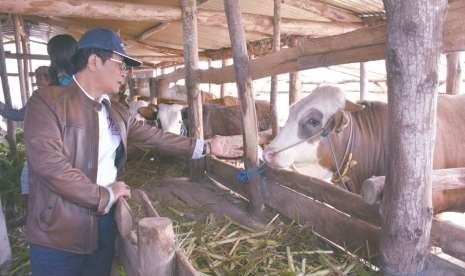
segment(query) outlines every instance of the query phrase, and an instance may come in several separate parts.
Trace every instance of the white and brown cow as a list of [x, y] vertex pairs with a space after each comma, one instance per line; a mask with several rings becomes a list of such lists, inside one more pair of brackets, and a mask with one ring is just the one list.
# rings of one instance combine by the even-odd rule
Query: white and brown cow
[[[291, 106], [288, 120], [278, 135], [265, 150], [263, 154], [264, 159], [269, 166], [275, 168], [286, 168], [293, 167], [304, 174], [327, 180], [334, 174], [336, 170], [331, 151], [329, 139], [332, 143], [337, 162], [342, 168], [347, 162], [350, 151], [356, 164], [349, 170], [347, 175], [353, 182], [352, 191], [359, 193], [363, 181], [369, 177], [386, 175], [387, 165], [389, 154], [387, 139], [388, 113], [387, 104], [378, 102], [366, 102], [361, 106], [347, 101], [343, 92], [337, 87], [324, 86], [316, 89], [308, 96]], [[436, 139], [433, 165], [435, 169], [461, 167], [465, 167], [465, 95], [443, 95], [438, 97]], [[326, 128], [330, 131], [326, 139], [320, 135], [322, 128]]]

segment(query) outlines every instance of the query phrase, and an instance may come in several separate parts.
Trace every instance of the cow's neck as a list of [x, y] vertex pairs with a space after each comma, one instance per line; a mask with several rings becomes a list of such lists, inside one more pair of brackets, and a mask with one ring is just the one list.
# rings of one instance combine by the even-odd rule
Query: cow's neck
[[[350, 169], [348, 175], [354, 183], [356, 192], [360, 192], [361, 183], [366, 179], [374, 175], [385, 175], [385, 161], [386, 143], [385, 138], [386, 112], [385, 105], [377, 103], [373, 105], [369, 105], [362, 111], [356, 113], [352, 113], [352, 119], [355, 137], [354, 144], [351, 151], [353, 158], [357, 163], [354, 167]], [[343, 166], [341, 163], [347, 144], [350, 133], [350, 127], [347, 127], [339, 133], [332, 133], [330, 138], [332, 143], [339, 166]], [[321, 166], [335, 173], [336, 169], [335, 164], [331, 156], [331, 150], [327, 138], [320, 142], [318, 149], [318, 157]]]

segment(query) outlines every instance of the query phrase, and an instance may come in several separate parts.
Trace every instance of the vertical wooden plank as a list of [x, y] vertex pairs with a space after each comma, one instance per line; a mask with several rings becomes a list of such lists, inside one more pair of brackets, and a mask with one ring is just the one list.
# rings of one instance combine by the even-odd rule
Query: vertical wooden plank
[[367, 99], [368, 91], [368, 81], [367, 70], [366, 66], [367, 66], [366, 62], [361, 62], [360, 65], [360, 101], [363, 101]]
[[11, 249], [8, 237], [7, 229], [6, 224], [6, 220], [3, 211], [1, 201], [0, 202], [0, 253], [0, 267], [6, 263], [11, 259]]
[[175, 237], [171, 220], [161, 217], [144, 218], [139, 221], [138, 230], [138, 252], [141, 276], [150, 276], [154, 275], [161, 276], [172, 276], [175, 271]]
[[[246, 169], [251, 170], [256, 170], [259, 163], [257, 150], [258, 144], [258, 135], [257, 118], [254, 98], [252, 92], [252, 81], [249, 72], [249, 61], [246, 44], [245, 35], [241, 20], [239, 1], [233, 0], [224, 0], [224, 4], [228, 25], [229, 33], [231, 41], [233, 55], [236, 80], [240, 102], [242, 117], [244, 149], [245, 156], [244, 161]], [[261, 215], [264, 207], [264, 203], [260, 188], [260, 176], [255, 174], [250, 177], [248, 184], [246, 185], [250, 200], [249, 205], [251, 212], [256, 215]]]
[[[199, 67], [198, 44], [197, 15], [196, 0], [180, 0], [182, 12], [182, 18], [184, 53], [185, 72], [186, 74], [185, 80], [188, 98], [189, 110], [189, 135], [198, 139], [204, 139], [203, 130], [202, 97], [199, 88], [199, 84], [195, 74]], [[198, 179], [203, 175], [203, 160], [191, 160], [190, 175], [193, 180]]]
[[[225, 94], [225, 85], [227, 84], [223, 83], [220, 86], [220, 98], [224, 98]], [[222, 67], [228, 66], [227, 65], [227, 61], [225, 60], [227, 60], [223, 55], [222, 60]]]
[[380, 266], [384, 275], [411, 275], [423, 272], [430, 247], [430, 237], [432, 218], [432, 161], [434, 145], [434, 128], [436, 112], [439, 62], [442, 45], [443, 23], [448, 0], [434, 0], [430, 1], [414, 0], [406, 1], [384, 0], [387, 17], [386, 65], [388, 85], [389, 143], [390, 157], [388, 161], [387, 183], [382, 204], [382, 214], [381, 261]]
[[[25, 105], [27, 101], [26, 84], [25, 80], [23, 63], [21, 59], [17, 57], [17, 64], [19, 76], [20, 90], [21, 98], [23, 107]], [[16, 53], [21, 54], [22, 52], [21, 39], [22, 41], [20, 17], [19, 15], [14, 15], [15, 35], [15, 39]]]
[[[3, 93], [5, 102], [5, 104], [8, 108], [12, 108], [12, 104], [9, 85], [7, 74], [5, 56], [4, 48], [3, 43], [3, 33], [0, 27], [0, 74], [2, 82]], [[16, 131], [14, 122], [8, 119], [7, 124], [7, 140], [9, 144], [11, 156], [16, 157]]]
[[446, 92], [447, 94], [451, 94], [455, 95], [460, 93], [461, 86], [462, 80], [461, 57], [461, 53], [459, 52], [454, 52], [446, 55], [447, 59], [447, 71]]
[[[298, 101], [301, 97], [301, 88], [302, 90], [301, 82], [299, 77], [299, 73], [300, 72], [296, 71], [294, 72], [290, 72], [289, 75], [289, 105], [291, 105]], [[298, 39], [297, 38], [293, 38], [290, 42], [290, 47], [296, 47], [298, 43]]]
[[[278, 107], [277, 105], [278, 83], [278, 75], [272, 75], [271, 78], [270, 103], [271, 122], [272, 132], [272, 137], [275, 137], [278, 133], [278, 120], [277, 111]], [[274, 6], [273, 29], [273, 39], [272, 52], [278, 52], [280, 49], [281, 35], [280, 31], [281, 13], [281, 0], [274, 0]]]

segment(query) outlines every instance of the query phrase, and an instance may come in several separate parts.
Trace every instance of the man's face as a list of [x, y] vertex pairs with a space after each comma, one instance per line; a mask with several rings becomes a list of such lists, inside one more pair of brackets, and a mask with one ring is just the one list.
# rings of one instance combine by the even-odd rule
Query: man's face
[[127, 74], [127, 70], [125, 68], [124, 62], [121, 56], [116, 54], [112, 54], [114, 55], [104, 63], [102, 65], [101, 70], [101, 82], [104, 86], [107, 93], [117, 93], [121, 84], [124, 83], [125, 78]]
[[37, 88], [40, 88], [45, 87], [49, 85], [49, 78], [48, 71], [48, 67], [45, 67], [41, 66], [35, 71], [36, 81]]

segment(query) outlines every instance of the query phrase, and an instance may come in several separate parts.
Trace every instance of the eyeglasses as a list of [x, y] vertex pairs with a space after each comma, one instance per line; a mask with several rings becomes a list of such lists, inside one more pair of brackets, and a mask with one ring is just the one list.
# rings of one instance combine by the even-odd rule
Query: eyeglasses
[[126, 63], [125, 63], [121, 60], [116, 59], [112, 58], [109, 59], [112, 61], [120, 64], [120, 68], [122, 71], [126, 71], [127, 70], [127, 66]]

